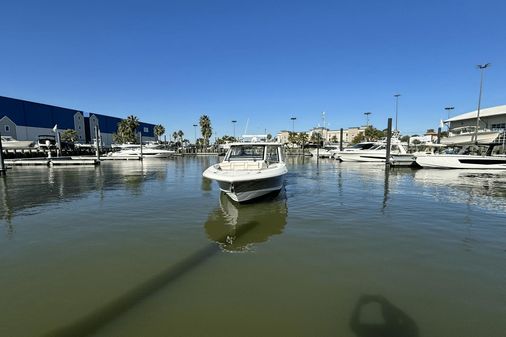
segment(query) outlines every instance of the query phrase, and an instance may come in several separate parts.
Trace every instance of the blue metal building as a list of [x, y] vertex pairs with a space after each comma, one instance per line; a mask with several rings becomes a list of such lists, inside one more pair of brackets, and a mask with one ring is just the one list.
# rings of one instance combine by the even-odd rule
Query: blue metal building
[[[106, 145], [112, 144], [112, 134], [116, 132], [118, 124], [122, 119], [121, 118], [93, 113], [89, 113], [87, 117], [82, 111], [75, 109], [71, 109], [7, 97], [0, 96], [0, 133], [14, 138], [20, 140], [36, 140], [39, 135], [51, 134], [54, 126], [57, 125], [58, 130], [72, 129], [76, 130], [78, 137], [80, 143], [90, 143], [94, 138], [93, 131], [95, 126], [98, 126], [101, 132], [102, 142]], [[144, 139], [149, 140], [155, 140], [154, 129], [154, 124], [141, 122], [138, 130], [142, 133]]]

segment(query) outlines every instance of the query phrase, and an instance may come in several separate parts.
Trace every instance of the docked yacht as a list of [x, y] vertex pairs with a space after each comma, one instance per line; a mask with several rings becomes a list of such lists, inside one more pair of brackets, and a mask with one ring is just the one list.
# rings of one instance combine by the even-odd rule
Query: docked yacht
[[374, 142], [361, 142], [350, 146], [349, 146], [345, 148], [341, 151], [340, 149], [335, 149], [330, 151], [332, 156], [332, 158], [339, 160], [340, 160], [339, 155], [342, 152], [356, 152], [369, 149], [378, 143]]
[[[344, 162], [386, 162], [386, 156], [387, 144], [386, 139], [382, 139], [369, 148], [360, 150], [359, 149], [355, 150], [341, 151], [336, 153], [339, 159]], [[406, 154], [407, 152], [404, 147], [401, 143], [399, 139], [395, 138], [391, 138], [390, 153], [391, 155], [398, 154]]]
[[311, 155], [314, 157], [326, 158], [330, 158], [332, 157], [334, 152], [331, 151], [338, 151], [339, 149], [339, 145], [331, 144], [330, 144], [318, 149], [315, 148], [310, 150]]
[[466, 126], [464, 127], [459, 127], [451, 129], [449, 133], [449, 136], [441, 139], [441, 144], [446, 145], [458, 145], [475, 143], [476, 144], [488, 144], [493, 142], [499, 135], [501, 131], [496, 131], [485, 129], [478, 129], [478, 133], [475, 126]]
[[120, 147], [120, 150], [116, 151], [109, 152], [106, 156], [115, 157], [141, 157], [141, 154], [143, 159], [150, 158], [167, 158], [173, 156], [176, 151], [163, 149], [158, 147], [150, 146], [142, 147], [142, 150], [139, 144], [130, 144], [130, 146], [125, 144]]
[[2, 145], [3, 149], [9, 150], [12, 149], [23, 149], [30, 148], [34, 146], [34, 142], [32, 141], [20, 141], [13, 138], [9, 136], [1, 136]]
[[415, 165], [417, 157], [428, 156], [434, 155], [442, 151], [446, 146], [442, 144], [432, 143], [428, 142], [428, 143], [423, 144], [421, 149], [419, 148], [412, 152], [401, 154], [403, 153], [396, 154], [392, 154], [390, 160], [390, 164], [393, 166], [411, 166]]
[[262, 143], [232, 143], [223, 161], [210, 167], [203, 172], [203, 177], [217, 181], [221, 191], [225, 192], [231, 199], [237, 202], [245, 202], [274, 192], [278, 192], [282, 189], [287, 168], [284, 162], [284, 157], [281, 145], [276, 143], [260, 142]]
[[494, 148], [497, 144], [491, 144], [483, 155], [479, 154], [472, 154], [473, 148], [477, 148], [479, 146], [465, 146], [456, 154], [444, 154], [438, 155], [420, 156], [416, 158], [416, 163], [424, 168], [456, 169], [499, 169], [506, 170], [506, 155], [492, 155]]

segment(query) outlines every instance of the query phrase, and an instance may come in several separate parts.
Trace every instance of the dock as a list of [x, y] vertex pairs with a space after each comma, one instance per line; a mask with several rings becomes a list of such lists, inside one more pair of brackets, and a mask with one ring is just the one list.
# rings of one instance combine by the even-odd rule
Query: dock
[[31, 158], [9, 159], [4, 159], [5, 165], [12, 166], [65, 166], [82, 165], [95, 166], [100, 164], [100, 161], [95, 158], [73, 157], [55, 157], [53, 158]]

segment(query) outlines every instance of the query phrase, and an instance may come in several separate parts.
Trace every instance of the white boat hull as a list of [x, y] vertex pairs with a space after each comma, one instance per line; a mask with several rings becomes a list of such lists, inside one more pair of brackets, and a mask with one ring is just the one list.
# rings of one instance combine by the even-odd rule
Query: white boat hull
[[427, 156], [421, 156], [416, 158], [416, 163], [424, 168], [456, 169], [501, 169], [506, 170], [506, 157], [490, 156], [459, 155], [429, 155]]
[[35, 145], [33, 141], [22, 141], [12, 140], [10, 141], [2, 140], [2, 147], [4, 150], [8, 150], [25, 149], [31, 148]]
[[314, 149], [310, 151], [310, 152], [313, 157], [317, 157], [318, 156], [321, 158], [331, 158], [333, 154], [328, 150], [323, 149], [319, 149], [317, 153], [317, 151], [318, 150]]
[[231, 199], [237, 202], [246, 202], [266, 195], [281, 190], [284, 183], [284, 177], [287, 172], [285, 164], [276, 164], [274, 168], [238, 171], [234, 171], [220, 170], [219, 163], [210, 167], [203, 172], [203, 177], [210, 179], [215, 180], [219, 183], [220, 190], [227, 194]]
[[453, 145], [477, 143], [482, 144], [487, 144], [491, 143], [499, 136], [499, 132], [493, 131], [480, 131], [477, 136], [477, 140], [475, 140], [475, 134], [465, 133], [467, 134], [451, 136], [446, 138], [441, 138], [440, 143], [444, 145]]
[[[144, 159], [155, 158], [167, 158], [173, 156], [175, 152], [174, 151], [166, 150], [162, 150], [146, 149], [142, 151], [142, 158]], [[134, 150], [123, 150], [115, 152], [111, 152], [108, 156], [115, 157], [140, 157], [141, 153], [140, 149], [136, 149]]]
[[385, 162], [386, 158], [386, 151], [371, 151], [364, 150], [360, 151], [353, 152], [349, 151], [338, 152], [336, 155], [341, 161], [346, 162]]

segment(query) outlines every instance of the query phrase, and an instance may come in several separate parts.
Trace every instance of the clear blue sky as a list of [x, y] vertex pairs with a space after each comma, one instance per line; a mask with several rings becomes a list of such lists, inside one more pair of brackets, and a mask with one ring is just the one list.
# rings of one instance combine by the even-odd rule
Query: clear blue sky
[[479, 84], [479, 71], [475, 69], [475, 64], [491, 62], [492, 66], [485, 74], [483, 106], [506, 104], [506, 1], [262, 1], [190, 1], [16, 1], [2, 2], [0, 12], [0, 95], [25, 99], [122, 117], [132, 114], [147, 122], [163, 124], [169, 133], [182, 128], [188, 139], [193, 139], [193, 125], [203, 113], [209, 115], [217, 135], [232, 134], [232, 120], [237, 119], [237, 135], [241, 134], [249, 117], [249, 133], [269, 132], [274, 134], [281, 129], [291, 129], [290, 116], [296, 116], [295, 129], [307, 129], [321, 123], [320, 112], [325, 111], [331, 129], [366, 124], [363, 112], [372, 111], [371, 122], [380, 129], [386, 126], [386, 119], [395, 113], [394, 93], [400, 93], [399, 128], [406, 133], [418, 133], [437, 126], [440, 119], [445, 116], [444, 106], [455, 105], [454, 115], [476, 109]]

